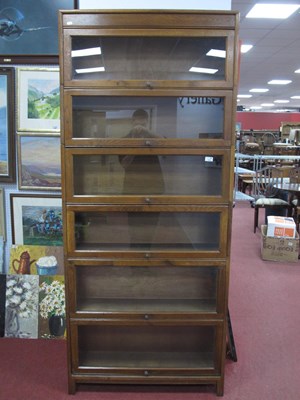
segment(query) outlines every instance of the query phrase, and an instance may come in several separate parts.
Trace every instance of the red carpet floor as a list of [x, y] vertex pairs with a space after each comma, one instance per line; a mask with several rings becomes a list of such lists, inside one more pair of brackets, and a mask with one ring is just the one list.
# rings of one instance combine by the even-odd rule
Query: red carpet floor
[[[224, 400], [300, 400], [300, 261], [296, 263], [279, 263], [262, 260], [260, 256], [260, 233], [253, 234], [253, 211], [248, 202], [238, 202], [234, 209], [232, 245], [232, 259], [230, 293], [230, 311], [238, 359], [236, 363], [228, 359], [226, 366]], [[54, 400], [73, 399], [84, 400], [183, 400], [204, 400], [217, 399], [212, 387], [165, 387], [113, 386], [82, 386], [74, 396], [67, 394], [66, 345], [64, 341], [13, 339], [0, 338], [1, 365], [0, 370], [0, 400]], [[261, 223], [265, 213], [260, 212]]]

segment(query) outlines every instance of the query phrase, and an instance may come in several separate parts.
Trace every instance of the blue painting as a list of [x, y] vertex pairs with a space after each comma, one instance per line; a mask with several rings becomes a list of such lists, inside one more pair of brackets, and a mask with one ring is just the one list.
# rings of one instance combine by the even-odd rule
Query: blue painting
[[0, 175], [8, 175], [8, 129], [7, 108], [7, 75], [0, 75]]
[[74, 9], [74, 0], [1, 0], [0, 5], [0, 54], [19, 55], [58, 55], [58, 15], [57, 13], [59, 9]]

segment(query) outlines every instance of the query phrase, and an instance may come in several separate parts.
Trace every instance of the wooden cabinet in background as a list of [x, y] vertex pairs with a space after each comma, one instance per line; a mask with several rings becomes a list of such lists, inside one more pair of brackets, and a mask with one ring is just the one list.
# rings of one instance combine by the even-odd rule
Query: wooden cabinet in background
[[[78, 11], [60, 11], [60, 61], [62, 112], [63, 203], [68, 337], [69, 392], [74, 393], [78, 384], [215, 384], [217, 395], [223, 395], [225, 365], [232, 206], [238, 39], [237, 34], [238, 15], [234, 12], [180, 11]], [[210, 56], [210, 49], [218, 50], [222, 57]]]

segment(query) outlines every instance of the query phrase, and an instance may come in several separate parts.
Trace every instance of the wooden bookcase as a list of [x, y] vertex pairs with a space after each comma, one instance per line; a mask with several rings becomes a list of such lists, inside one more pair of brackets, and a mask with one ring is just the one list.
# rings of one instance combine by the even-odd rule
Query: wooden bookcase
[[[228, 294], [233, 181], [238, 42], [237, 38], [238, 14], [230, 11], [59, 11], [62, 131], [63, 201], [68, 337], [69, 393], [75, 393], [77, 384], [204, 384], [215, 385], [217, 394], [223, 395], [226, 348], [226, 318], [228, 306]], [[212, 57], [207, 54], [210, 49], [222, 50], [223, 57]], [[198, 68], [210, 68], [211, 74], [200, 72]], [[94, 55], [80, 54], [93, 48]]]

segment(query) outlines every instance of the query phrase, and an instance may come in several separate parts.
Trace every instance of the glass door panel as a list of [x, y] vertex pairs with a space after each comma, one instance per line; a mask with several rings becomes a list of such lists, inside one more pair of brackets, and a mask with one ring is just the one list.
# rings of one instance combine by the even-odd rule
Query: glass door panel
[[225, 109], [227, 108], [226, 97], [212, 96], [213, 92], [198, 92], [198, 95], [177, 97], [173, 96], [119, 96], [73, 95], [70, 100], [67, 96], [66, 103], [71, 101], [72, 117], [72, 128], [70, 134], [73, 139], [111, 140], [125, 139], [130, 142], [141, 138], [146, 146], [150, 146], [162, 140], [166, 141], [172, 139], [220, 139], [225, 137]]
[[[124, 255], [124, 251], [161, 252], [172, 251], [181, 256], [186, 256], [186, 252], [191, 253], [203, 253], [212, 256], [220, 253], [222, 245], [220, 226], [226, 227], [225, 208], [221, 211], [220, 207], [206, 211], [204, 207], [199, 211], [187, 212], [180, 208], [168, 207], [168, 211], [163, 211], [162, 207], [148, 206], [126, 206], [116, 207], [113, 211], [109, 211], [92, 208], [86, 207], [90, 211], [81, 211], [75, 207], [76, 211], [71, 211], [71, 205], [68, 212], [69, 251], [87, 252], [91, 256], [90, 252], [111, 252], [115, 255]], [[223, 228], [222, 235], [226, 234], [227, 230]]]
[[126, 152], [122, 149], [119, 154], [106, 153], [82, 154], [70, 153], [73, 167], [73, 182], [69, 182], [69, 190], [77, 202], [79, 196], [141, 195], [188, 196], [222, 197], [224, 191], [223, 182], [224, 170], [224, 156], [227, 161], [227, 154], [213, 154], [208, 152], [204, 154], [182, 154], [170, 155], [162, 151], [155, 154], [151, 151], [141, 150], [134, 152]]
[[[221, 36], [209, 37], [201, 37], [159, 36], [155, 37], [145, 36], [72, 36], [71, 43], [72, 80], [104, 80], [108, 81], [121, 80], [184, 80], [188, 81], [211, 80], [225, 80], [226, 66], [226, 55], [227, 37]], [[220, 56], [214, 56], [209, 53], [213, 49], [218, 50]]]
[[140, 266], [115, 267], [111, 265], [105, 266], [75, 265], [74, 269], [76, 284], [76, 311], [82, 313], [96, 312], [109, 313], [150, 313], [176, 313], [180, 315], [184, 313], [217, 313], [218, 285], [221, 272], [220, 268], [211, 266], [207, 267], [169, 266], [158, 267]]
[[216, 342], [218, 334], [216, 325], [190, 326], [151, 326], [147, 324], [134, 326], [84, 325], [78, 326], [78, 347], [79, 351], [78, 358], [78, 369], [84, 368], [84, 370], [101, 368], [102, 373], [117, 371], [119, 369], [130, 368], [129, 374], [151, 372], [155, 373], [156, 369], [172, 369], [174, 374], [179, 373], [185, 369], [205, 370], [212, 373], [217, 369], [216, 350]]

